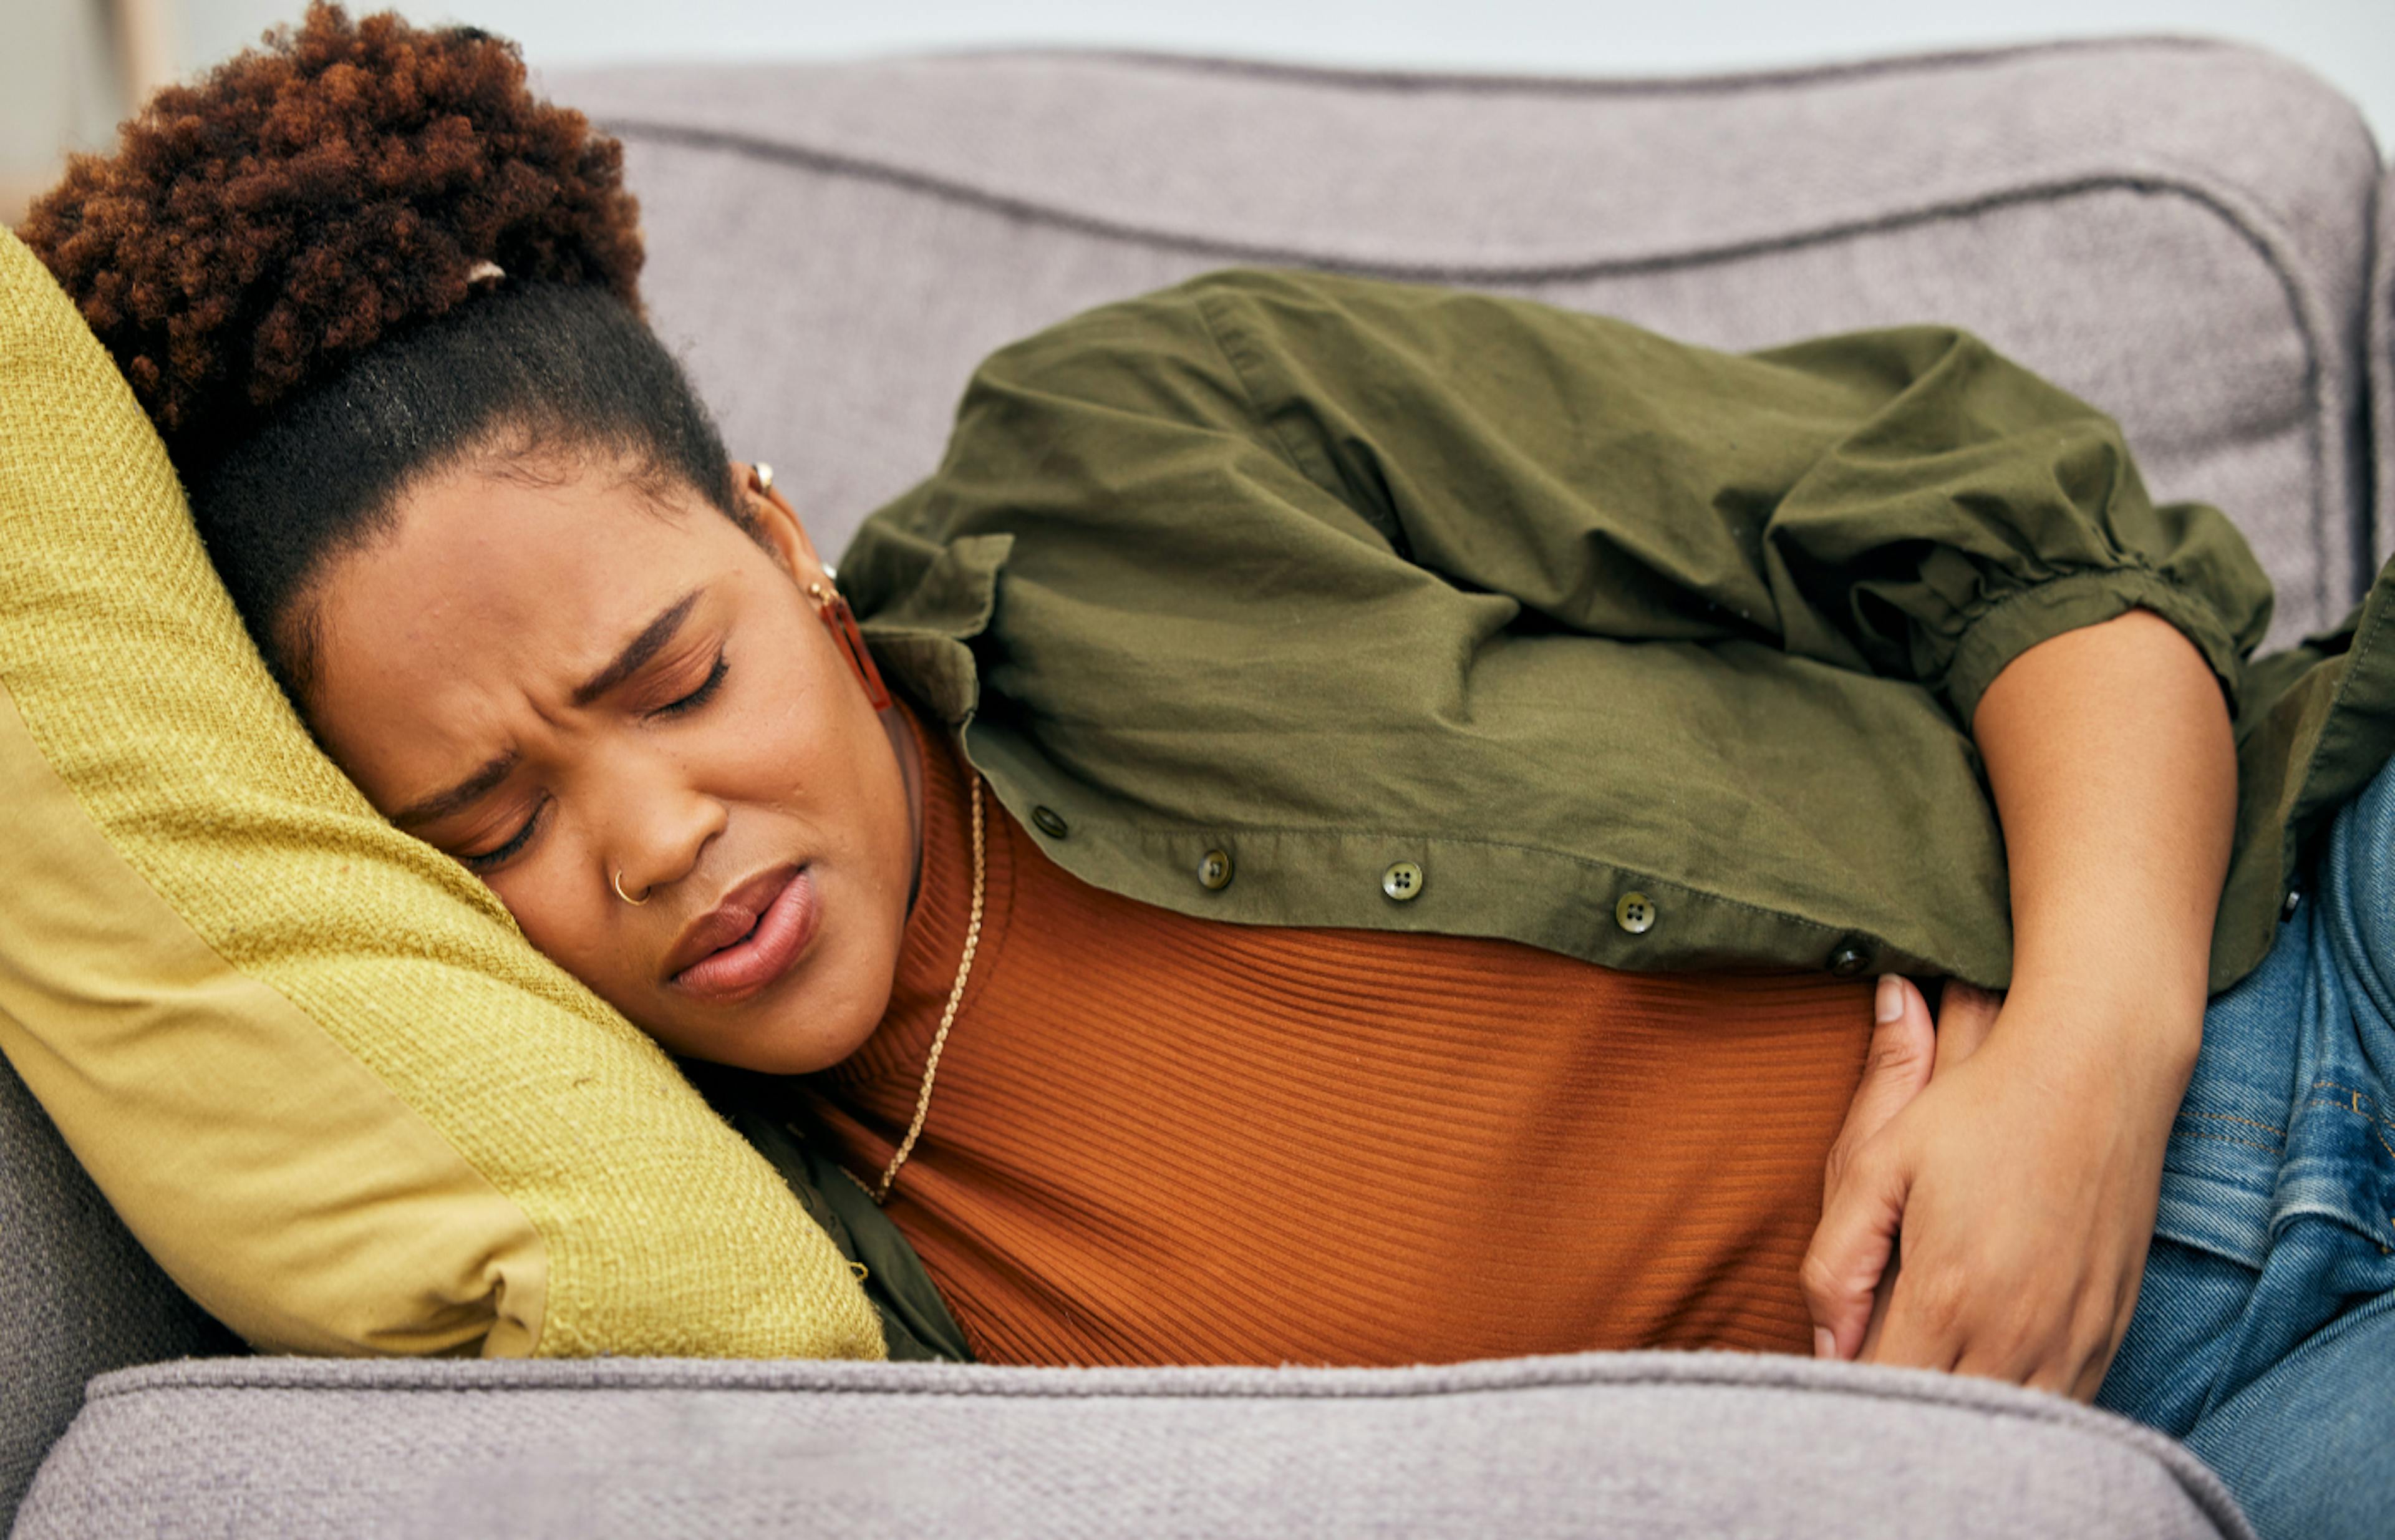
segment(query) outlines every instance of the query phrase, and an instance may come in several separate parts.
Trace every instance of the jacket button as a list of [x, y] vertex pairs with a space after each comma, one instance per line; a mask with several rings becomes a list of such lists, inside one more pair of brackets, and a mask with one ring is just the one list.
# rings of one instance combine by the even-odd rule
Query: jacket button
[[1828, 957], [1825, 967], [1835, 976], [1852, 978], [1871, 969], [1872, 959], [1869, 950], [1851, 941], [1840, 944]]
[[2291, 888], [2284, 896], [2280, 912], [2280, 921], [2284, 923], [2293, 919], [2300, 907], [2303, 898], [2299, 888]]
[[1065, 819], [1052, 809], [1044, 805], [1038, 805], [1032, 809], [1032, 821], [1041, 831], [1054, 838], [1064, 838], [1068, 832], [1068, 825]]
[[1423, 884], [1423, 872], [1415, 862], [1400, 860], [1386, 868], [1382, 880], [1383, 890], [1390, 899], [1400, 902], [1409, 901], [1418, 896]]
[[1651, 899], [1643, 893], [1633, 891], [1621, 896], [1615, 909], [1615, 918], [1621, 929], [1632, 935], [1642, 935], [1652, 928], [1659, 914]]
[[1221, 890], [1232, 881], [1234, 864], [1230, 854], [1216, 848], [1206, 853], [1198, 865], [1197, 873], [1201, 885], [1210, 890]]

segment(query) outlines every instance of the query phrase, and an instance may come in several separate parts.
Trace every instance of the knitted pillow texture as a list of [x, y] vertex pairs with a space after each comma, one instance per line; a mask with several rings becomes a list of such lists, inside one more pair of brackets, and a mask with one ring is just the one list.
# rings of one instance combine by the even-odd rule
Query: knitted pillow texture
[[207, 562], [163, 446], [108, 357], [31, 252], [0, 230], [0, 1027], [4, 1051], [133, 1232], [195, 1300], [263, 1349], [326, 1353], [881, 1357], [878, 1321], [842, 1258], [768, 1164], [708, 1108], [654, 1043], [531, 948], [490, 893], [453, 861], [390, 828], [314, 747], [264, 669]]

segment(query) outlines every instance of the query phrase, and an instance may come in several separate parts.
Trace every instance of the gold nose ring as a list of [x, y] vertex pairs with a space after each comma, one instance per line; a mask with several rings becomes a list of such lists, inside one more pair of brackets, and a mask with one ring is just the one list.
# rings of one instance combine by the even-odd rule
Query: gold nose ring
[[631, 898], [623, 887], [620, 870], [612, 875], [611, 883], [617, 897], [627, 904], [635, 907], [644, 906], [650, 899], [649, 896], [637, 899]]

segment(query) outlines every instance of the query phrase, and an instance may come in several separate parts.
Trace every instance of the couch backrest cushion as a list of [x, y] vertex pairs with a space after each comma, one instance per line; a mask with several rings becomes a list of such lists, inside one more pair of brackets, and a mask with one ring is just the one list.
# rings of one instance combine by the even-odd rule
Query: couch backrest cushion
[[1086, 306], [1231, 262], [1290, 262], [1505, 290], [1627, 317], [1701, 343], [1753, 348], [1818, 332], [1921, 319], [1958, 323], [2121, 418], [2157, 497], [2216, 501], [2243, 527], [2280, 585], [2279, 640], [2342, 613], [2366, 575], [2362, 318], [2375, 147], [2352, 104], [2300, 68], [2251, 49], [2186, 40], [2062, 45], [1690, 81], [1604, 82], [1355, 73], [1161, 57], [1008, 53], [745, 67], [647, 68], [551, 76], [545, 86], [623, 137], [652, 254], [643, 286], [661, 332], [685, 351], [737, 454], [773, 461], [827, 548], [935, 463], [968, 369], [989, 349]]
[[[205, 556], [160, 443], [105, 353], [30, 251], [0, 235], [0, 1048], [143, 1246], [206, 1308], [259, 1347], [330, 1353], [880, 1355], [879, 1324], [843, 1260], [772, 1170], [697, 1095], [656, 1045], [532, 949], [487, 889], [449, 858], [391, 829], [314, 748], [258, 659]], [[59, 1176], [35, 1158], [0, 1170], [12, 1206], [51, 1213]], [[37, 1311], [26, 1357], [70, 1373], [77, 1355]], [[114, 1310], [104, 1278], [88, 1278], [95, 1317]], [[26, 1300], [0, 1299], [12, 1332], [26, 1328]], [[9, 1154], [43, 1148], [38, 1135], [11, 1127]], [[0, 1232], [20, 1283], [17, 1233]]]

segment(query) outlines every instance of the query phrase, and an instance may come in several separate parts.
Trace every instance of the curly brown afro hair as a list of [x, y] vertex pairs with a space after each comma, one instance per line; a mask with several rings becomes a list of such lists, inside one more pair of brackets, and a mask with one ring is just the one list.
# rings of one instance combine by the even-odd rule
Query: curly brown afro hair
[[353, 23], [339, 6], [315, 3], [297, 29], [281, 28], [192, 85], [161, 90], [125, 128], [115, 154], [76, 157], [62, 182], [34, 205], [20, 234], [59, 280], [115, 360], [186, 471], [252, 431], [277, 403], [330, 376], [381, 339], [461, 304], [479, 263], [495, 261], [509, 278], [604, 287], [638, 314], [637, 279], [642, 261], [636, 203], [621, 187], [621, 146], [593, 131], [582, 113], [535, 100], [514, 45], [471, 28], [419, 29], [389, 12]]

